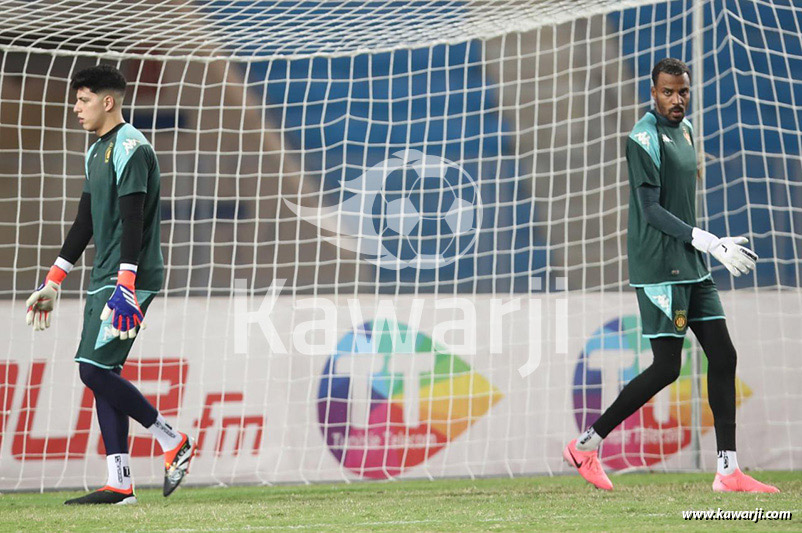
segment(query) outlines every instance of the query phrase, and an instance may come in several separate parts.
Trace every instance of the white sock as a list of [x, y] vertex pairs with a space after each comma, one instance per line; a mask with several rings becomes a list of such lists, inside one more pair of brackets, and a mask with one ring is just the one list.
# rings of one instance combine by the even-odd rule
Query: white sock
[[724, 475], [729, 475], [735, 472], [738, 467], [737, 457], [735, 451], [718, 451], [717, 468], [717, 473]]
[[133, 483], [130, 475], [129, 454], [113, 454], [106, 456], [107, 460], [108, 476], [107, 485], [114, 488], [125, 490], [129, 489]]
[[579, 451], [592, 451], [597, 449], [603, 440], [601, 436], [597, 435], [593, 427], [589, 427], [583, 434], [578, 437], [576, 447]]
[[164, 452], [174, 449], [181, 443], [182, 438], [181, 434], [170, 426], [163, 417], [159, 414], [154, 424], [147, 428], [152, 433], [159, 443]]

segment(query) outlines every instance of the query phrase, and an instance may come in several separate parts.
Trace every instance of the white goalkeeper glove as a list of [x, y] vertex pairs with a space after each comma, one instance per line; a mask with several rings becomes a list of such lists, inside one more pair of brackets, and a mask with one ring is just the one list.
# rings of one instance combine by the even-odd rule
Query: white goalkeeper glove
[[55, 303], [58, 291], [62, 282], [66, 278], [68, 271], [73, 265], [62, 259], [60, 257], [56, 265], [52, 266], [45, 280], [31, 295], [26, 302], [27, 309], [26, 318], [26, 323], [33, 326], [35, 331], [41, 331], [50, 327], [50, 315], [55, 307]]
[[699, 228], [693, 228], [692, 233], [692, 245], [698, 250], [709, 253], [725, 266], [730, 273], [736, 277], [748, 273], [755, 268], [758, 257], [751, 249], [741, 246], [749, 241], [744, 237], [730, 237], [718, 238], [713, 234]]

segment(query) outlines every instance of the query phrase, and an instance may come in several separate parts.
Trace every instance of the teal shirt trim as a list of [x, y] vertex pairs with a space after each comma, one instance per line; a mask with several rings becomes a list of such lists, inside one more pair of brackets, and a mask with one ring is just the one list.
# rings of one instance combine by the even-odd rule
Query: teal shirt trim
[[[693, 280], [682, 280], [665, 282], [657, 285], [673, 285], [682, 284], [697, 283], [705, 280], [711, 277], [711, 273], [708, 273], [701, 277], [697, 279]], [[643, 288], [653, 286], [652, 284], [634, 284], [630, 283], [630, 286], [637, 288]]]
[[143, 134], [129, 124], [124, 124], [117, 133], [113, 151], [113, 161], [118, 185], [128, 162], [139, 147], [145, 145], [150, 147], [150, 144]]
[[657, 120], [652, 113], [646, 113], [635, 125], [629, 136], [632, 139], [646, 151], [658, 169], [661, 167], [660, 145], [656, 126]]
[[[112, 289], [116, 288], [116, 284], [111, 285], [106, 285], [96, 289], [87, 291], [87, 295], [93, 295], [97, 293], [106, 289]], [[136, 289], [137, 297], [139, 297], [139, 294], [149, 295], [153, 295], [158, 293], [158, 291], [152, 291], [146, 290]]]
[[89, 163], [91, 158], [100, 139], [96, 140], [90, 147], [85, 156], [85, 179], [88, 180], [89, 178]]
[[682, 122], [682, 124], [686, 126], [689, 130], [692, 137], [694, 136], [694, 130], [693, 126], [690, 121], [686, 118], [684, 118]]
[[106, 289], [113, 289], [117, 286], [115, 285], [106, 285], [99, 288], [92, 290], [87, 291], [88, 296], [89, 295], [93, 295], [97, 293]]

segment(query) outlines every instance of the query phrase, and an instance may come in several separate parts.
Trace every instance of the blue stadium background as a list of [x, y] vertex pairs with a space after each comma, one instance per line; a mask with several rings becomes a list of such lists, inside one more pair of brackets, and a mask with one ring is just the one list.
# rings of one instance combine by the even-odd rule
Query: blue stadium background
[[[497, 111], [497, 96], [481, 63], [479, 42], [338, 58], [274, 60], [251, 64], [246, 73], [249, 82], [265, 90], [261, 96], [282, 111], [274, 119], [293, 132], [288, 140], [305, 153], [305, 172], [321, 177], [325, 190], [334, 191], [342, 178], [350, 179], [386, 158], [388, 153], [408, 146], [453, 160], [466, 161], [465, 170], [480, 181], [483, 202], [485, 207], [483, 230], [473, 253], [436, 271], [380, 270], [379, 281], [416, 282], [419, 288], [436, 279], [440, 285], [456, 284], [455, 290], [490, 291], [525, 290], [528, 277], [546, 270], [547, 246], [531, 226], [542, 214], [534, 212], [524, 190], [515, 187], [516, 176], [526, 176], [531, 169], [523, 168], [512, 159], [512, 131]], [[707, 165], [709, 229], [718, 234], [750, 234], [761, 261], [756, 276], [741, 277], [736, 286], [800, 286], [800, 271], [797, 230], [802, 222], [802, 171], [800, 167], [802, 108], [802, 82], [792, 74], [802, 72], [799, 31], [802, 24], [789, 10], [776, 9], [789, 1], [770, 3], [718, 0], [705, 4], [703, 109], [706, 153], [715, 155], [719, 162]], [[639, 99], [648, 110], [650, 68], [656, 60], [668, 55], [693, 60], [691, 1], [680, 0], [608, 14], [607, 23], [621, 32], [620, 50], [639, 82]], [[335, 2], [236, 2], [236, 8], [229, 2], [206, 2], [221, 24], [235, 24], [251, 16], [268, 18], [297, 5], [295, 17], [314, 17], [339, 5]], [[723, 288], [731, 285], [721, 268], [715, 270], [716, 280]], [[787, 176], [789, 184], [771, 185], [765, 177], [781, 178]], [[432, 2], [432, 6], [450, 5], [458, 15], [459, 3]], [[300, 42], [298, 51], [310, 51]], [[396, 10], [403, 2], [388, 4]]]
[[[703, 120], [705, 152], [716, 156], [723, 164], [706, 164], [709, 230], [719, 235], [751, 234], [755, 250], [763, 260], [758, 266], [756, 280], [759, 285], [800, 286], [799, 231], [802, 226], [802, 173], [800, 125], [802, 121], [802, 51], [800, 33], [802, 22], [780, 7], [791, 5], [788, 0], [769, 3], [719, 0], [705, 4]], [[649, 82], [647, 78], [655, 57], [646, 47], [650, 43], [665, 56], [681, 57], [689, 62], [693, 56], [690, 41], [693, 20], [688, 14], [689, 2], [676, 1], [612, 14], [611, 18], [625, 32], [621, 42], [621, 52], [631, 61], [633, 70], [642, 81], [639, 88], [641, 102], [649, 99]], [[730, 281], [723, 270], [715, 271], [717, 284], [727, 287]], [[779, 179], [784, 176], [790, 181], [787, 186], [770, 185], [767, 177]], [[754, 285], [754, 278], [737, 280], [737, 286]], [[665, 22], [684, 18], [685, 25]]]

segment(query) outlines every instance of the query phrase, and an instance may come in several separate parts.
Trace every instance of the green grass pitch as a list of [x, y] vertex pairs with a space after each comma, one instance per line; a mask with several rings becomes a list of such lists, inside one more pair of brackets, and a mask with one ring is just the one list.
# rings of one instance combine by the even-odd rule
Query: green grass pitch
[[[775, 495], [717, 494], [711, 491], [712, 474], [625, 474], [611, 477], [617, 489], [610, 493], [595, 490], [577, 476], [541, 477], [467, 480], [411, 481], [304, 486], [204, 488], [183, 487], [167, 500], [158, 489], [137, 490], [139, 504], [131, 506], [93, 507], [65, 507], [62, 502], [80, 492], [10, 493], [0, 494], [0, 531], [240, 531], [244, 530], [381, 531], [475, 531], [496, 530], [597, 531], [601, 530], [660, 531], [719, 529], [750, 531], [802, 531], [802, 472], [763, 472], [756, 475], [760, 480], [776, 484], [783, 492]], [[684, 521], [682, 510], [722, 509], [736, 511], [754, 510], [757, 506], [768, 511], [792, 511], [792, 521]]]

